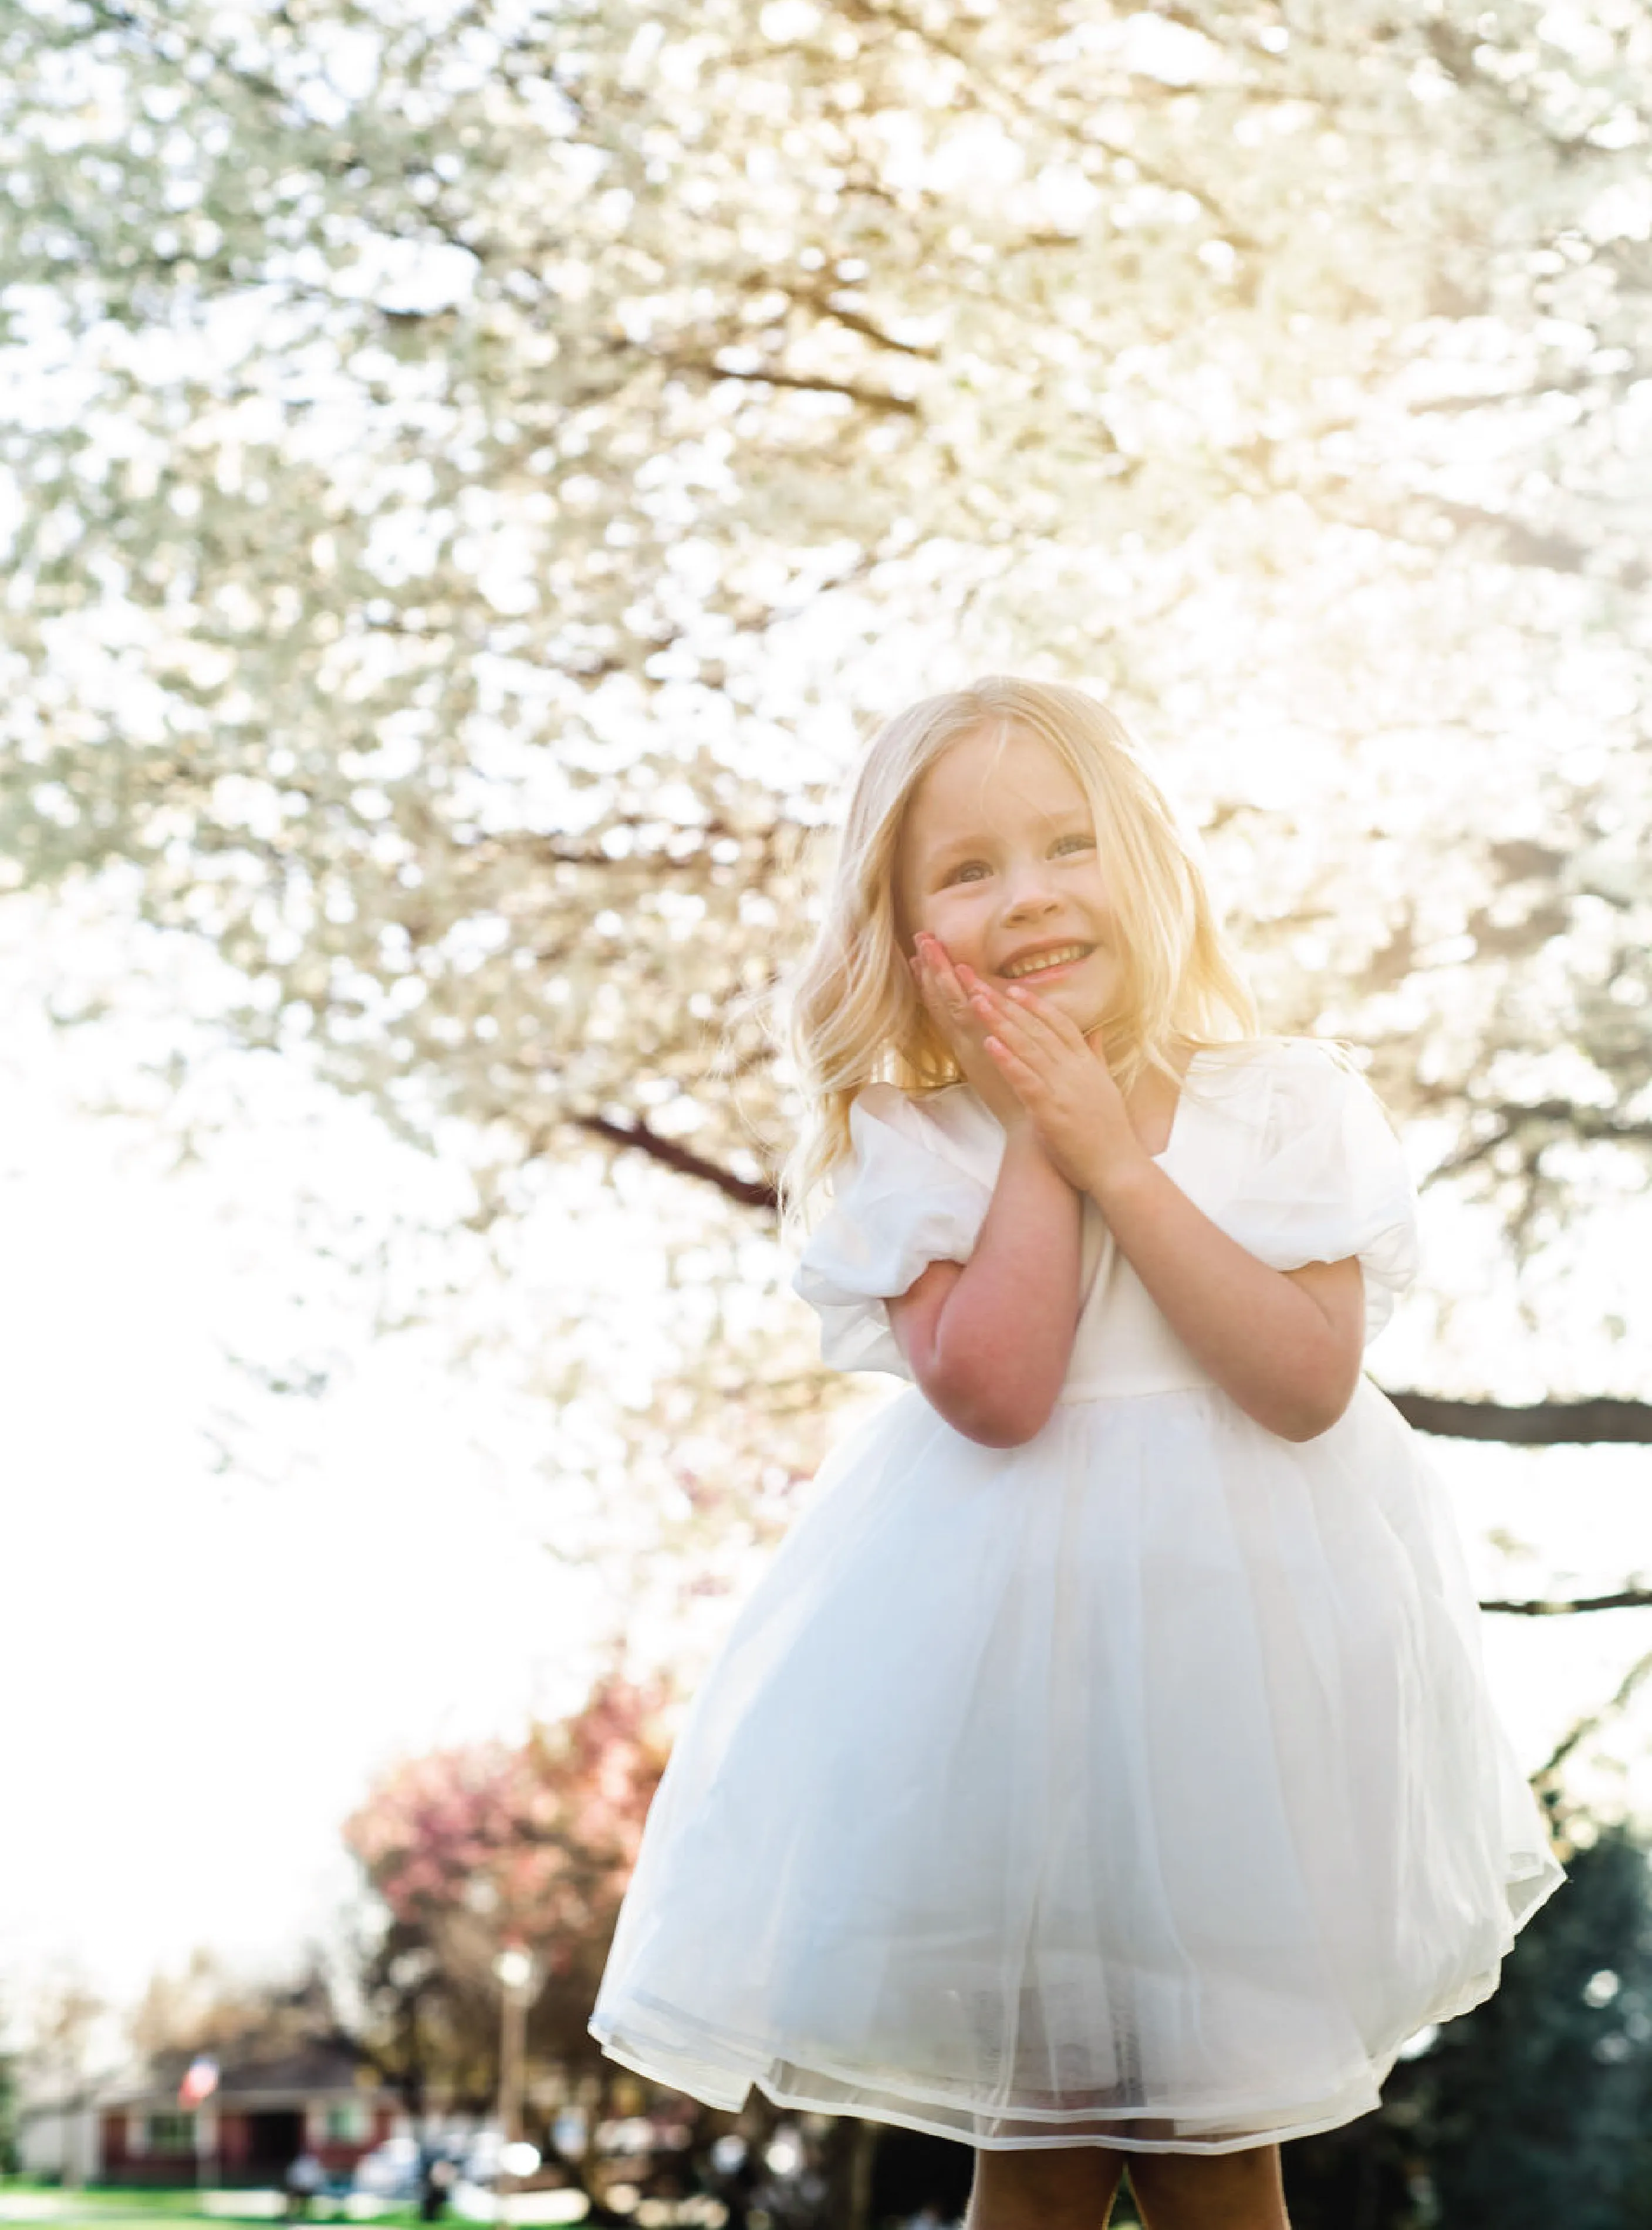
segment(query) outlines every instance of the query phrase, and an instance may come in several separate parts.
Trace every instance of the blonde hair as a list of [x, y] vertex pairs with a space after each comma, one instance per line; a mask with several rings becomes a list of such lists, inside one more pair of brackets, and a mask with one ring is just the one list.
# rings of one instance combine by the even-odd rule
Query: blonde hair
[[1104, 1057], [1125, 1092], [1149, 1067], [1176, 1079], [1165, 1047], [1177, 1041], [1199, 1048], [1255, 1035], [1256, 1007], [1236, 957], [1211, 906], [1198, 839], [1182, 825], [1122, 721], [1101, 703], [1074, 686], [995, 674], [909, 706], [878, 729], [851, 777], [841, 834], [826, 879], [824, 919], [808, 952], [772, 995], [778, 1029], [808, 1105], [803, 1128], [778, 1177], [783, 1229], [802, 1222], [815, 1189], [850, 1152], [849, 1108], [860, 1089], [877, 1080], [920, 1092], [958, 1082], [961, 1072], [924, 1008], [907, 965], [896, 890], [898, 852], [905, 815], [919, 780], [953, 743], [984, 728], [1019, 729], [1048, 744], [1086, 792], [1120, 937], [1124, 1005], [1103, 1037]]

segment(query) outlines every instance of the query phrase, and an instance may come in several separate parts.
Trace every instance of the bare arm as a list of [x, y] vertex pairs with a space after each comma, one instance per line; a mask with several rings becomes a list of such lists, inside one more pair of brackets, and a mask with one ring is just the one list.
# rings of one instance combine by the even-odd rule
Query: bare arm
[[952, 1428], [986, 1447], [1011, 1447], [1032, 1438], [1048, 1419], [1067, 1370], [1078, 1318], [1081, 1200], [1075, 1189], [1053, 1168], [1028, 1126], [1009, 1134], [996, 1188], [969, 1263], [932, 1262], [905, 1294], [887, 1302], [893, 1332], [926, 1399]]
[[1247, 1415], [1282, 1438], [1300, 1441], [1324, 1433], [1344, 1413], [1358, 1381], [1364, 1335], [1363, 1279], [1357, 1257], [1282, 1273], [1266, 1266], [1212, 1222], [1137, 1144], [1131, 1153], [1120, 1144], [1094, 1183], [1094, 1194], [1118, 1244], [1183, 1344]]
[[1135, 1134], [1119, 1090], [1094, 1048], [1070, 1020], [1019, 986], [1008, 997], [971, 978], [971, 1003], [991, 1031], [984, 1041], [1032, 1118], [1042, 1144], [1059, 1171], [1094, 1197], [1118, 1244], [1183, 1344], [1248, 1415], [1283, 1438], [1302, 1441], [1328, 1429], [1345, 1410], [1358, 1382], [1363, 1347], [1363, 1281], [1357, 1258], [1281, 1273], [1262, 1262], [1207, 1217], [1149, 1156]]
[[920, 931], [910, 966], [921, 998], [951, 1046], [964, 1075], [1004, 1129], [1005, 1144], [994, 1193], [969, 1263], [932, 1262], [907, 1292], [886, 1303], [894, 1336], [926, 1397], [953, 1428], [988, 1447], [1013, 1447], [1032, 1438], [1048, 1419], [1067, 1369], [1077, 1323], [1081, 1196], [1043, 1150], [1025, 1109], [984, 1051], [984, 1032], [971, 1011], [969, 996], [939, 940]]

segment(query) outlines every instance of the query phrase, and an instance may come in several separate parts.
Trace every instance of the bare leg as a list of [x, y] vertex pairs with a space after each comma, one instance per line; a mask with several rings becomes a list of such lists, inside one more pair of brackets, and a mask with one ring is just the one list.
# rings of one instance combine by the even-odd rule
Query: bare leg
[[1290, 2230], [1284, 2197], [1279, 2145], [1273, 2143], [1224, 2154], [1133, 2153], [1127, 2156], [1131, 2185], [1146, 2230]]
[[977, 2149], [974, 2181], [965, 2220], [965, 2230], [1106, 2230], [1124, 2168], [1124, 2154], [1114, 2149], [1095, 2145], [1001, 2150]]

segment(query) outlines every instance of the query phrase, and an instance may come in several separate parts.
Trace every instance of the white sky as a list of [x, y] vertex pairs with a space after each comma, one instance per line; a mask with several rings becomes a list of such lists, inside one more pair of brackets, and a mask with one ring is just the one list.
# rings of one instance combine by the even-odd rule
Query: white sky
[[[198, 1942], [248, 1968], [285, 1964], [354, 1888], [338, 1831], [378, 1767], [395, 1754], [490, 1734], [518, 1735], [531, 1711], [574, 1708], [584, 1695], [602, 1608], [592, 1587], [544, 1551], [519, 1467], [501, 1466], [496, 1397], [442, 1363], [440, 1336], [403, 1335], [374, 1345], [306, 1260], [292, 1202], [305, 1184], [383, 1205], [418, 1180], [422, 1157], [384, 1139], [367, 1113], [287, 1074], [285, 1091], [262, 1090], [262, 1116], [176, 1175], [145, 1121], [77, 1112], [100, 1025], [62, 1038], [29, 999], [27, 906], [0, 905], [0, 1198], [4, 1548], [0, 1561], [0, 1986], [13, 1998], [47, 1970], [75, 1964], [94, 1986], [129, 2000], [158, 1963], [178, 1967]], [[259, 1396], [224, 1358], [223, 1346], [280, 1355], [283, 1312], [345, 1365], [321, 1402]], [[250, 1421], [233, 1436], [263, 1475], [215, 1471], [215, 1437], [230, 1411]], [[292, 1419], [285, 1445], [258, 1431]]]
[[[353, 1893], [339, 1827], [392, 1754], [522, 1728], [528, 1712], [572, 1709], [584, 1695], [603, 1614], [600, 1590], [544, 1551], [545, 1495], [527, 1491], [537, 1418], [500, 1419], [497, 1392], [444, 1354], [439, 1332], [372, 1343], [344, 1279], [308, 1258], [296, 1203], [307, 1185], [378, 1214], [442, 1205], [443, 1171], [384, 1138], [365, 1110], [268, 1064], [241, 1119], [174, 1175], [145, 1121], [86, 1113], [82, 1103], [139, 1044], [114, 1020], [60, 1034], [39, 1009], [41, 922], [30, 899], [0, 902], [0, 1200], [4, 1527], [0, 1572], [0, 1988], [16, 2011], [35, 1982], [71, 1967], [119, 2003], [203, 1943], [246, 1970], [286, 1967]], [[1590, 1586], [1608, 1587], [1635, 1570], [1647, 1536], [1644, 1450], [1509, 1452], [1437, 1443], [1482, 1595], [1544, 1592], [1563, 1567]], [[1523, 1763], [1534, 1768], [1577, 1711], [1604, 1698], [1652, 1637], [1652, 1613], [1486, 1620], [1491, 1677]], [[339, 1360], [334, 1389], [319, 1402], [252, 1397], [222, 1350], [280, 1353], [286, 1337]], [[1637, 1801], [1652, 1810], [1651, 1696], [1612, 1735]], [[1378, 1379], [1427, 1382], [1402, 1318], [1375, 1359]], [[232, 1438], [256, 1470], [214, 1471], [213, 1439], [229, 1409], [248, 1421]], [[1481, 1537], [1497, 1525], [1533, 1545], [1533, 1561], [1513, 1565]], [[1589, 1769], [1597, 1801], [1617, 1795], [1610, 1763]]]

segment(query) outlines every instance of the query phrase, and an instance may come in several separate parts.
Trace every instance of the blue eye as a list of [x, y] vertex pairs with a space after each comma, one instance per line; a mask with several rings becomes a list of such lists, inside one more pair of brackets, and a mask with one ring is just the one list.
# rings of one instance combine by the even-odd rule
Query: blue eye
[[[991, 872], [988, 864], [980, 860], [965, 860], [947, 872], [942, 881], [942, 887], [973, 878], [977, 872], [986, 873]], [[1050, 847], [1052, 854], [1074, 848], [1094, 849], [1095, 841], [1092, 833], [1074, 830], [1055, 840]]]

